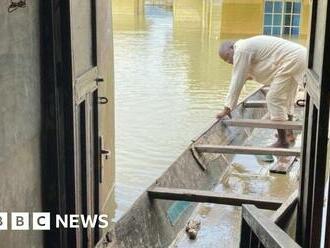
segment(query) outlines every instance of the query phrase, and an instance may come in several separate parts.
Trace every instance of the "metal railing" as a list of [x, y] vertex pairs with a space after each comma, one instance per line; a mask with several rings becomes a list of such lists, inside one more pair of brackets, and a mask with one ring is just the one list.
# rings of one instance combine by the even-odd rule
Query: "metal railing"
[[260, 248], [281, 248], [296, 248], [300, 247], [292, 238], [273, 222], [273, 221], [270, 217], [266, 216], [257, 208], [253, 205], [242, 205], [242, 215], [241, 234], [240, 247], [243, 248]]

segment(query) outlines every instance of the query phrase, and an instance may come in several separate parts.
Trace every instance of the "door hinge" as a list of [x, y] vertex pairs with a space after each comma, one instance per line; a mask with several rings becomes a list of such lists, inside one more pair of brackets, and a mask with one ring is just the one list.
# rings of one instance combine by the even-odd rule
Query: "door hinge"
[[99, 97], [98, 99], [98, 103], [101, 104], [107, 104], [109, 101], [107, 97]]
[[99, 77], [95, 79], [96, 83], [104, 82], [104, 79], [100, 77]]

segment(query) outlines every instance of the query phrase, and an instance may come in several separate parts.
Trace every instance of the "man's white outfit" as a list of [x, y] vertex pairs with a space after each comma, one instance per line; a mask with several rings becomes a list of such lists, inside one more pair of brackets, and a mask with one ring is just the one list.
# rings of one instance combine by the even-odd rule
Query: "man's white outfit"
[[270, 89], [266, 98], [268, 110], [272, 120], [287, 120], [288, 116], [293, 114], [295, 98], [298, 84], [302, 84], [304, 75], [306, 68], [306, 57], [307, 55], [306, 48], [298, 44], [281, 38], [270, 36], [256, 36], [254, 37], [237, 41], [234, 45], [233, 70], [229, 92], [226, 101], [225, 106], [232, 109], [236, 106], [240, 93], [245, 82], [249, 77], [258, 82], [265, 85], [269, 85]]

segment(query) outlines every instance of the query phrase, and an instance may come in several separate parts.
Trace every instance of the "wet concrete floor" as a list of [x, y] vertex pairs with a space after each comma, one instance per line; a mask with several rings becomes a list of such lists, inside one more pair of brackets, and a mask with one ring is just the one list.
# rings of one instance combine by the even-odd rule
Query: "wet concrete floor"
[[[269, 169], [277, 159], [272, 163], [267, 163], [260, 160], [260, 157], [252, 155], [236, 155], [230, 165], [227, 172], [213, 191], [222, 193], [233, 193], [252, 196], [261, 199], [264, 197], [284, 200], [298, 187], [299, 169], [299, 161], [295, 161], [287, 174], [270, 173]], [[196, 240], [190, 240], [183, 229], [171, 247], [178, 247], [182, 248], [189, 247], [207, 248], [214, 247], [223, 247], [230, 248], [239, 247], [241, 218], [241, 207], [202, 203], [197, 206], [197, 208], [191, 218], [193, 220], [200, 220], [201, 226]], [[274, 131], [262, 129], [255, 129], [250, 138], [246, 141], [244, 145], [255, 145], [263, 147], [269, 145], [274, 139]], [[300, 135], [298, 135], [295, 147], [300, 147]], [[273, 211], [268, 211], [270, 215]]]

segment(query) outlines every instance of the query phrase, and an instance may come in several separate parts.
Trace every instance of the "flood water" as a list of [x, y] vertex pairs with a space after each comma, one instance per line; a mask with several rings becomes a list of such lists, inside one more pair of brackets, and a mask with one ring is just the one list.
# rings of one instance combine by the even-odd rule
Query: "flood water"
[[[115, 198], [117, 206], [115, 219], [119, 218], [131, 205], [136, 199], [155, 179], [161, 175], [176, 158], [187, 146], [192, 139], [213, 120], [216, 112], [222, 108], [230, 77], [231, 67], [220, 60], [217, 55], [217, 50], [220, 39], [218, 35], [212, 34], [208, 37], [203, 36], [203, 26], [181, 21], [174, 24], [173, 11], [168, 8], [153, 6], [146, 6], [144, 16], [132, 17], [127, 21], [124, 16], [114, 16], [114, 37], [116, 100], [116, 193]], [[255, 88], [255, 84], [251, 84], [244, 90], [243, 95]]]
[[[185, 11], [184, 15], [174, 11], [170, 8], [147, 5], [144, 9], [144, 13], [133, 15], [126, 13], [114, 14], [114, 38], [116, 97], [116, 192], [115, 199], [117, 208], [114, 220], [118, 220], [144, 190], [158, 177], [162, 174], [188, 145], [192, 139], [212, 122], [217, 111], [222, 109], [225, 95], [228, 89], [231, 72], [231, 67], [220, 60], [217, 55], [218, 46], [221, 41], [232, 37], [222, 37], [219, 30], [220, 20], [216, 5], [212, 7], [212, 15], [198, 19], [194, 10]], [[258, 86], [255, 82], [248, 82], [242, 93], [242, 98]], [[241, 35], [233, 38], [245, 37]]]

